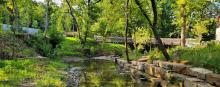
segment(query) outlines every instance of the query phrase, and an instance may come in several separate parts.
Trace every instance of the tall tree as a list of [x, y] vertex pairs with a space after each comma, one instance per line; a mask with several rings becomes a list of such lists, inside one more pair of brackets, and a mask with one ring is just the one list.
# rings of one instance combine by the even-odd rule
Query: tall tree
[[72, 18], [73, 22], [73, 28], [77, 30], [78, 34], [78, 36], [81, 42], [82, 42], [82, 41], [79, 28], [78, 25], [78, 21], [77, 23], [76, 16], [74, 14], [74, 9], [73, 9], [71, 4], [69, 0], [66, 0], [66, 2], [69, 8], [70, 14]]
[[126, 54], [127, 62], [130, 62], [128, 51], [128, 26], [129, 18], [128, 20], [129, 16], [129, 7], [128, 9], [129, 5], [128, 7], [129, 3], [129, 0], [126, 0], [125, 7], [125, 21], [126, 19], [125, 28], [125, 48]]
[[15, 33], [18, 29], [19, 30], [20, 30], [19, 27], [19, 16], [18, 3], [17, 5], [18, 1], [14, 0], [12, 0], [13, 12], [13, 19], [12, 17], [13, 23], [13, 27], [12, 28], [14, 29], [12, 29], [15, 35]]
[[46, 8], [45, 12], [46, 10], [45, 15], [45, 27], [44, 32], [45, 36], [46, 36], [49, 26], [49, 10], [50, 0], [45, 0], [46, 2]]
[[93, 6], [101, 1], [102, 0], [98, 0], [93, 2], [93, 0], [85, 0], [85, 1], [87, 5], [87, 13], [88, 19], [86, 21], [87, 25], [86, 23], [86, 30], [84, 36], [85, 34], [84, 39], [84, 43], [88, 42], [87, 41], [88, 34], [91, 27], [92, 22], [91, 24], [92, 20], [92, 15], [93, 17], [92, 12]]
[[152, 4], [151, 8], [152, 7], [154, 18], [153, 16], [153, 21], [150, 20], [150, 17], [145, 10], [144, 10], [142, 5], [139, 0], [135, 0], [135, 2], [142, 13], [148, 22], [151, 28], [155, 38], [158, 44], [159, 49], [161, 50], [163, 54], [166, 59], [166, 60], [170, 60], [171, 59], [167, 51], [166, 50], [165, 46], [163, 45], [162, 40], [161, 40], [159, 35], [158, 34], [156, 30], [158, 27], [157, 23], [158, 19], [157, 8], [156, 1], [155, 0], [151, 0], [151, 6]]
[[186, 0], [179, 0], [177, 1], [180, 8], [181, 24], [181, 46], [184, 47], [185, 47], [186, 41], [186, 31], [187, 33], [186, 28], [187, 24], [186, 23]]

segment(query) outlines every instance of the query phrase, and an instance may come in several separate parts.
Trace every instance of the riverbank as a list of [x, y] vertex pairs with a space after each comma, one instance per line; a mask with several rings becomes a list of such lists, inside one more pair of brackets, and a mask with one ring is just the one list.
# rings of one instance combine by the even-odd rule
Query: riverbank
[[65, 70], [67, 68], [67, 64], [64, 63], [59, 60], [44, 58], [22, 58], [24, 59], [5, 60], [1, 60], [0, 63], [0, 87], [47, 87], [51, 86], [56, 87], [65, 87], [66, 85], [66, 81], [65, 79], [67, 74]]
[[119, 66], [130, 69], [131, 71], [140, 72], [142, 76], [143, 75], [151, 76], [157, 78], [160, 83], [161, 86], [164, 87], [168, 87], [171, 85], [175, 85], [178, 87], [220, 87], [220, 75], [218, 74], [212, 73], [214, 72], [207, 69], [195, 67], [189, 66], [191, 65], [186, 65], [178, 63], [161, 61], [157, 60], [153, 60], [153, 62], [149, 63], [143, 62], [131, 61], [131, 63], [128, 63], [124, 60], [117, 58], [112, 58]]

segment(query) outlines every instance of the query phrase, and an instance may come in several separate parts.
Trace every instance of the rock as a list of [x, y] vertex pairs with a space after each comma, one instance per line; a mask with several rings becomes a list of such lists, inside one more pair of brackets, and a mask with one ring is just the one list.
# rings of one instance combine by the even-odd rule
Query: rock
[[197, 87], [216, 87], [214, 86], [213, 86], [210, 84], [202, 82], [198, 82]]
[[79, 87], [80, 78], [82, 69], [81, 67], [74, 67], [70, 69], [68, 73], [67, 86], [68, 87]]
[[194, 76], [200, 79], [205, 80], [206, 79], [206, 75], [212, 73], [213, 73], [213, 72], [207, 69], [201, 68], [189, 68], [188, 72], [186, 73], [190, 76]]
[[206, 77], [206, 81], [211, 84], [215, 85], [216, 87], [220, 87], [220, 75], [218, 74], [207, 74]]
[[137, 65], [139, 67], [137, 67], [139, 71], [145, 72], [145, 63], [141, 62], [138, 62]]
[[154, 76], [154, 73], [155, 69], [154, 71], [155, 67], [153, 64], [147, 64], [146, 67], [147, 68], [146, 71], [149, 75]]
[[136, 61], [140, 62], [146, 62], [150, 59], [148, 58], [141, 58]]
[[165, 74], [164, 70], [160, 67], [155, 67], [154, 70], [154, 76], [158, 78], [161, 78], [164, 74], [165, 76]]
[[197, 87], [197, 82], [201, 82], [203, 81], [195, 78], [189, 78], [191, 77], [187, 78], [184, 80], [184, 87]]
[[181, 64], [175, 63], [177, 64], [173, 63], [175, 64], [170, 65], [173, 71], [175, 71], [177, 73], [181, 74], [185, 74], [185, 75], [189, 72], [187, 72], [190, 67], [191, 66], [183, 65], [185, 64]]
[[135, 66], [139, 65], [138, 64], [138, 62], [136, 61], [131, 61], [131, 64]]
[[179, 63], [186, 65], [190, 64], [190, 62], [188, 61], [182, 61]]
[[153, 64], [156, 66], [160, 66], [159, 63], [160, 62], [162, 61], [154, 60], [153, 59]]

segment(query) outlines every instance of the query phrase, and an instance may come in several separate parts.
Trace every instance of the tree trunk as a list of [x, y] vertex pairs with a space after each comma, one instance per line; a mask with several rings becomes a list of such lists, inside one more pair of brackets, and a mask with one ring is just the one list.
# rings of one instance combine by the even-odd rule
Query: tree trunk
[[47, 0], [46, 1], [46, 8], [45, 21], [45, 26], [44, 35], [46, 36], [48, 30], [49, 22], [49, 16], [48, 18], [49, 14], [49, 2], [51, 1]]
[[[12, 0], [13, 8], [13, 23], [12, 27], [14, 38], [13, 36], [13, 41], [15, 41], [16, 38], [15, 36], [16, 34], [16, 30], [19, 30], [19, 13], [17, 4], [15, 0]], [[13, 46], [12, 49], [12, 54], [11, 58], [13, 59], [15, 56], [15, 46]], [[15, 43], [17, 42], [15, 42], [13, 42]], [[14, 45], [15, 44], [13, 44], [13, 45]]]
[[125, 26], [125, 49], [127, 62], [130, 62], [128, 51], [128, 21], [129, 23], [128, 18], [129, 11], [128, 10], [129, 0], [127, 0], [125, 6], [125, 17], [126, 21]]
[[80, 34], [80, 30], [78, 26], [78, 23], [74, 14], [74, 11], [71, 5], [70, 6], [70, 2], [67, 0], [66, 1], [67, 2], [70, 12], [71, 17], [72, 16], [73, 23], [74, 21], [73, 25], [76, 29], [78, 33], [78, 37], [81, 43], [82, 43], [82, 39]]
[[85, 33], [84, 42], [85, 44], [87, 41], [88, 33], [90, 29], [89, 30], [90, 26], [90, 16], [91, 16], [90, 12], [91, 6], [90, 8], [91, 0], [88, 0], [87, 5], [87, 10], [88, 14], [87, 12], [88, 17], [86, 29]]
[[186, 12], [185, 14], [186, 7], [185, 6], [187, 5], [183, 4], [181, 6], [181, 14], [180, 12], [182, 19], [183, 17], [183, 21], [181, 29], [181, 46], [184, 47], [185, 47], [186, 41]]
[[149, 25], [150, 25], [156, 40], [158, 44], [158, 46], [160, 50], [163, 54], [166, 59], [166, 60], [170, 60], [171, 59], [167, 51], [166, 50], [165, 46], [163, 45], [162, 40], [161, 40], [159, 35], [158, 34], [156, 30], [158, 27], [157, 23], [158, 17], [157, 11], [156, 2], [155, 0], [151, 0], [153, 12], [154, 14], [153, 24], [149, 17], [147, 13], [142, 7], [143, 7], [141, 3], [140, 4], [139, 0], [135, 0], [135, 2], [138, 6], [138, 7], [142, 13], [149, 23]]

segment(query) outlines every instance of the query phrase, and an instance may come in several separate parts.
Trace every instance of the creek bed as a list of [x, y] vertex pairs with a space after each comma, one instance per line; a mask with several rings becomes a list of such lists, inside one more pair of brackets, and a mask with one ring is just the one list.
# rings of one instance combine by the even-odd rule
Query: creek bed
[[[137, 76], [132, 73], [128, 70], [121, 68], [112, 61], [101, 59], [88, 59], [90, 60], [85, 60], [73, 62], [70, 65], [71, 69], [70, 70], [68, 82], [68, 87], [161, 87], [161, 86], [151, 82], [149, 82], [149, 80], [139, 76]], [[149, 78], [151, 77], [146, 77]]]

